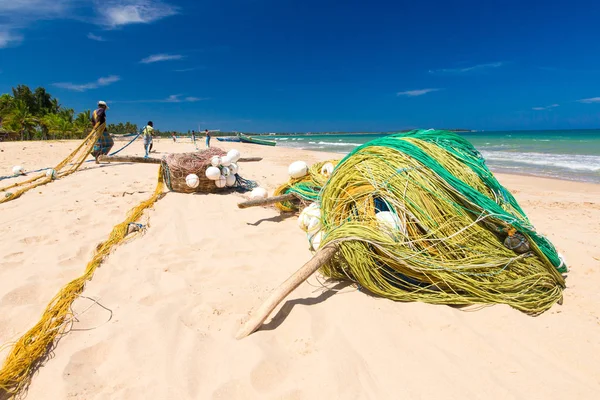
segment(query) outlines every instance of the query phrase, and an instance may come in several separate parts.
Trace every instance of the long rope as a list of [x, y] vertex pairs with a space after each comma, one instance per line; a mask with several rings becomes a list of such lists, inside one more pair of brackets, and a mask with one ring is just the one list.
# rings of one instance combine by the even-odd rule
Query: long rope
[[[112, 156], [117, 154], [126, 148], [136, 140], [141, 134], [139, 132], [134, 138], [129, 141], [129, 142], [119, 149], [109, 154], [109, 156]], [[27, 171], [27, 173], [36, 173], [41, 172], [52, 169], [52, 167], [45, 167], [47, 168], [43, 168], [31, 171]], [[8, 175], [6, 176], [0, 176], [0, 181], [8, 179], [11, 179], [19, 177], [19, 175]], [[87, 160], [86, 163], [95, 161], [93, 160]]]
[[[13, 346], [0, 371], [0, 399], [4, 396], [16, 396], [28, 387], [31, 381], [33, 374], [57, 344], [61, 336], [66, 334], [73, 317], [71, 306], [84, 290], [86, 282], [91, 280], [95, 271], [111, 252], [113, 248], [119, 245], [126, 238], [129, 225], [139, 220], [145, 210], [153, 205], [160, 199], [164, 189], [164, 184], [161, 167], [158, 172], [158, 183], [152, 196], [129, 211], [125, 220], [114, 227], [107, 240], [98, 246], [94, 255], [87, 265], [83, 274], [66, 285], [51, 300], [38, 323], [20, 338]], [[0, 352], [11, 345], [0, 346]]]

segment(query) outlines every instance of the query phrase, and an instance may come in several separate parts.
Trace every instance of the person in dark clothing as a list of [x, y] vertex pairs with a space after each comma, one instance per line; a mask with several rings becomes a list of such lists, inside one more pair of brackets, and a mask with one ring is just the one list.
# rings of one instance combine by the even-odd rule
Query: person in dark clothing
[[98, 109], [95, 110], [92, 115], [92, 123], [96, 131], [99, 135], [91, 153], [94, 157], [97, 164], [99, 155], [105, 155], [109, 153], [114, 144], [114, 141], [106, 129], [106, 110], [109, 110], [105, 101], [98, 101]]
[[205, 130], [206, 140], [206, 147], [209, 148], [210, 148], [210, 143], [211, 135], [208, 129]]

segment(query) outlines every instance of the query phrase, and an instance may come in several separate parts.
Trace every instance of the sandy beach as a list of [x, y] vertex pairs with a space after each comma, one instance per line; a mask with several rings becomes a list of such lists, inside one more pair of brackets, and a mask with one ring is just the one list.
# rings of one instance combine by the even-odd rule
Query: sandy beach
[[[35, 374], [26, 399], [550, 399], [597, 399], [600, 389], [600, 185], [514, 175], [496, 175], [515, 196], [538, 230], [552, 241], [571, 267], [562, 304], [535, 318], [505, 306], [457, 308], [416, 303], [401, 303], [369, 296], [347, 282], [328, 282], [317, 274], [299, 287], [256, 334], [237, 342], [233, 336], [246, 318], [274, 288], [311, 257], [305, 234], [298, 228], [296, 215], [281, 215], [273, 206], [240, 210], [235, 205], [246, 197], [241, 193], [196, 195], [169, 192], [141, 220], [149, 229], [117, 248], [100, 267], [73, 309], [78, 317], [70, 332], [61, 339], [51, 358]], [[128, 210], [150, 196], [156, 185], [158, 165], [88, 163], [77, 173], [26, 193], [21, 199], [0, 205], [0, 344], [14, 341], [36, 323], [50, 300], [64, 284], [81, 275], [97, 244], [106, 238], [113, 226], [124, 220]], [[240, 175], [258, 182], [270, 192], [287, 180], [287, 166], [298, 159], [311, 163], [341, 155], [282, 148], [212, 141], [223, 149], [237, 148], [245, 156], [262, 156], [264, 161], [241, 164]], [[19, 164], [30, 170], [51, 166], [62, 160], [78, 141], [0, 143], [0, 176]], [[156, 158], [166, 153], [194, 151], [194, 145], [163, 139], [155, 142]], [[139, 140], [121, 154], [144, 155]], [[7, 350], [0, 352], [0, 363], [7, 356]]]

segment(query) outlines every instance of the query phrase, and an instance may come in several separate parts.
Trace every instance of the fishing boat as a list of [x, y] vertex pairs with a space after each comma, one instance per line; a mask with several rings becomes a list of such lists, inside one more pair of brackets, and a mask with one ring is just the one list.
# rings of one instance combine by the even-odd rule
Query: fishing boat
[[239, 138], [242, 143], [249, 143], [263, 145], [271, 146], [275, 146], [277, 141], [261, 139], [260, 138], [248, 136], [240, 133], [241, 134], [238, 134]]
[[228, 136], [230, 137], [217, 137], [218, 142], [219, 141], [226, 142], [239, 142], [241, 141], [239, 137], [234, 137]]

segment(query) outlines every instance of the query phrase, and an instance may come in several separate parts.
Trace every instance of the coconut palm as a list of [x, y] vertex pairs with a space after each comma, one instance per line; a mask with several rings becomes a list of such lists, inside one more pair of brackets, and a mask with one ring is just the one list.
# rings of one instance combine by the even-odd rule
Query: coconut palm
[[91, 110], [85, 110], [85, 111], [78, 113], [76, 119], [75, 117], [74, 126], [75, 130], [78, 134], [82, 134], [84, 137], [88, 135], [92, 128], [91, 114]]
[[36, 118], [32, 115], [28, 107], [22, 100], [18, 100], [14, 102], [9, 113], [6, 118], [8, 127], [9, 125], [17, 129], [21, 134], [21, 140], [29, 139], [29, 134], [31, 133], [37, 122]]
[[60, 135], [61, 138], [69, 138], [69, 136], [73, 133], [73, 129], [74, 127], [72, 122], [66, 119], [59, 117], [57, 127], [56, 125], [57, 131]]

